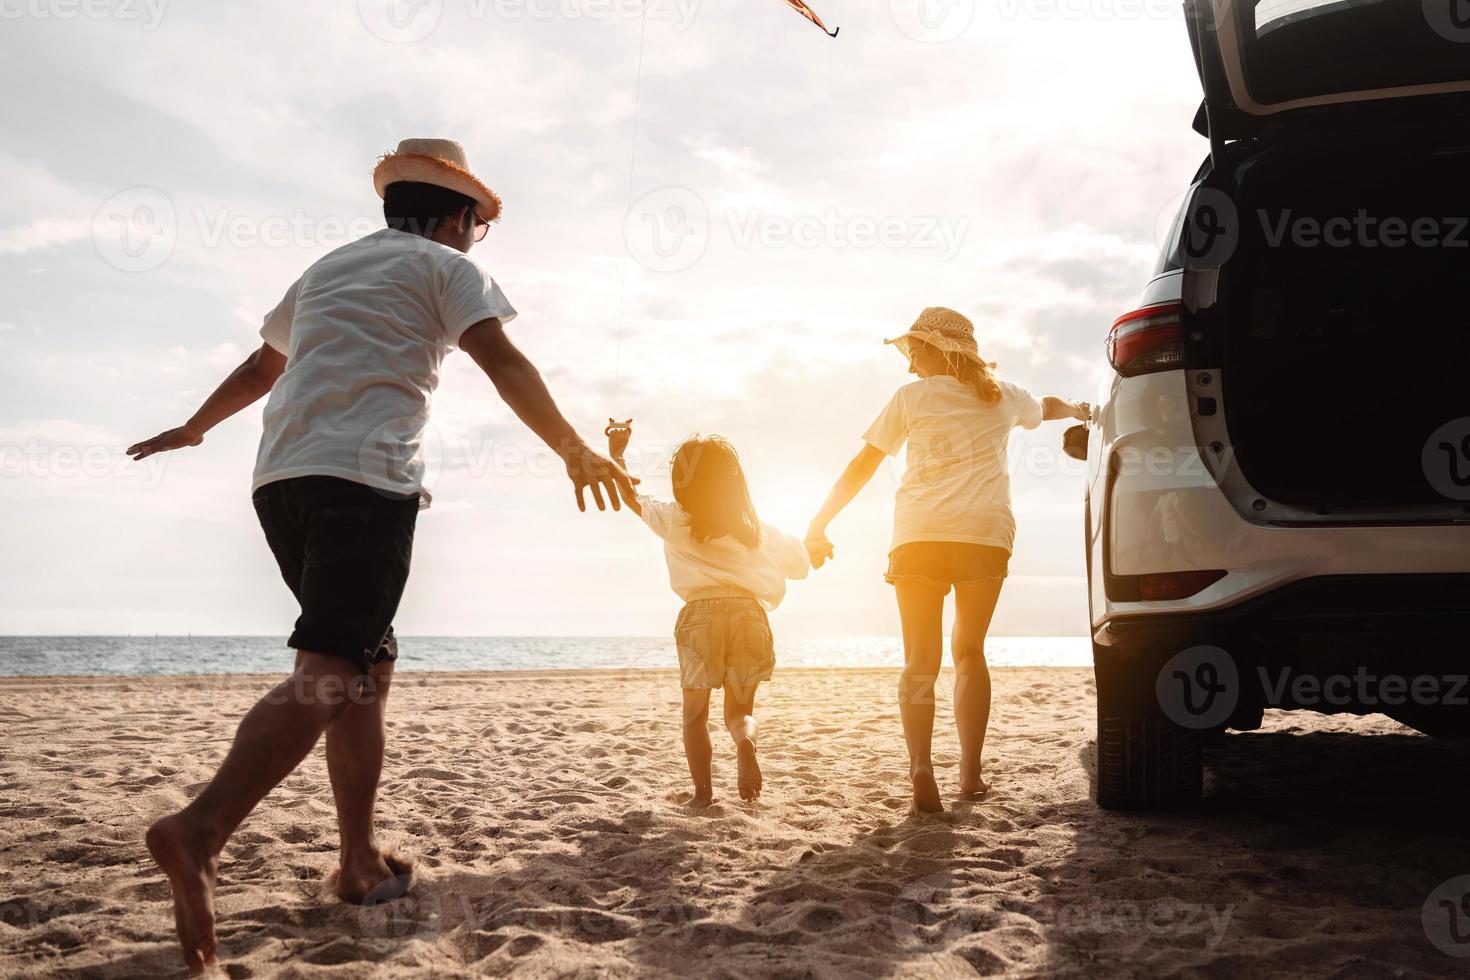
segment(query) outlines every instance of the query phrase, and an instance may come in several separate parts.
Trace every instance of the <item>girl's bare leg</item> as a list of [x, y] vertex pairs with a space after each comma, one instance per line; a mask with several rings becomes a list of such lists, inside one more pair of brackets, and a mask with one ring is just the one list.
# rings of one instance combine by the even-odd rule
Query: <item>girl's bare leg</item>
[[753, 800], [759, 798], [764, 783], [757, 756], [757, 743], [758, 727], [753, 715], [755, 695], [759, 682], [748, 685], [729, 684], [725, 687], [724, 710], [725, 724], [737, 748], [739, 790], [742, 800]]
[[689, 770], [694, 784], [694, 797], [692, 801], [695, 805], [706, 806], [712, 802], [712, 747], [708, 730], [708, 716], [710, 689], [683, 689], [683, 743]]
[[991, 788], [982, 778], [982, 756], [991, 707], [991, 682], [984, 650], [985, 639], [1001, 590], [1002, 580], [956, 587], [956, 617], [951, 639], [955, 668], [954, 713], [961, 748], [960, 769], [960, 792], [965, 795], [982, 795]]
[[934, 711], [934, 688], [941, 662], [943, 646], [942, 621], [944, 594], [934, 587], [926, 584], [900, 581], [895, 585], [903, 632], [905, 663], [899, 686], [899, 706], [909, 755], [914, 807], [921, 812], [942, 812], [943, 806], [933, 772], [931, 752]]

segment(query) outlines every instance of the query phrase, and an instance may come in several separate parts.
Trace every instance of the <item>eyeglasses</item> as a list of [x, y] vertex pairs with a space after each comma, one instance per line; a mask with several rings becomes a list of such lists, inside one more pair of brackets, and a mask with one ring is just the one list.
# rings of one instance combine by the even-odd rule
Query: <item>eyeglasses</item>
[[476, 225], [475, 232], [474, 241], [478, 242], [482, 241], [487, 234], [490, 222], [475, 214], [475, 221]]

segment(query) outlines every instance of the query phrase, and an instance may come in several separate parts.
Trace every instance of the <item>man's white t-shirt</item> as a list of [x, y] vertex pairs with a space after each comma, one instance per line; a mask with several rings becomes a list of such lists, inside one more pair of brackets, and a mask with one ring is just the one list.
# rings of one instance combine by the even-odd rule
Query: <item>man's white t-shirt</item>
[[906, 468], [896, 499], [892, 548], [918, 541], [974, 543], [1012, 550], [1015, 532], [1006, 455], [1009, 433], [1016, 426], [1032, 429], [1042, 423], [1042, 403], [1022, 387], [1000, 381], [1001, 398], [993, 404], [983, 403], [971, 387], [950, 376], [937, 376], [913, 382], [899, 389], [863, 437], [868, 444], [893, 457], [907, 441]]
[[810, 566], [807, 551], [802, 542], [770, 525], [762, 523], [760, 546], [752, 550], [729, 534], [700, 543], [692, 534], [689, 517], [677, 503], [638, 496], [642, 519], [663, 541], [671, 588], [684, 600], [706, 588], [736, 588], [752, 593], [766, 610], [774, 610], [784, 598], [787, 579], [805, 579]]
[[336, 249], [313, 264], [266, 317], [260, 334], [267, 344], [287, 357], [287, 363], [267, 402], [251, 491], [274, 481], [309, 475], [334, 476], [398, 494], [421, 494], [421, 506], [428, 507], [429, 494], [424, 485], [423, 435], [443, 359], [469, 327], [491, 317], [508, 323], [517, 314], [493, 279], [463, 253], [417, 235], [386, 229]]

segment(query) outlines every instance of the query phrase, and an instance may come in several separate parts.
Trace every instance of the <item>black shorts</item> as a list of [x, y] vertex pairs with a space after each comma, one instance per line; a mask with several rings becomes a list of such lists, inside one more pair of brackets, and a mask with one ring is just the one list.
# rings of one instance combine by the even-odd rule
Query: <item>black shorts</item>
[[1010, 552], [1000, 547], [968, 543], [920, 541], [902, 545], [890, 552], [889, 567], [884, 579], [892, 585], [900, 581], [931, 585], [946, 594], [955, 586], [999, 582], [1007, 576]]
[[292, 648], [350, 659], [366, 672], [376, 663], [397, 658], [397, 648], [391, 625], [407, 582], [419, 497], [390, 494], [352, 481], [326, 476], [306, 476], [269, 483], [253, 492], [253, 505], [285, 582], [299, 601], [302, 612], [286, 645]]

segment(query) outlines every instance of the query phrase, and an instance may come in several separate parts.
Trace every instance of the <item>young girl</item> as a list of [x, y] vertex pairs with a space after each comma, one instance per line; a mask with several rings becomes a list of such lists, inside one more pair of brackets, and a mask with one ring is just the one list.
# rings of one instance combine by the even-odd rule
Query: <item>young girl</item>
[[870, 479], [886, 455], [895, 455], [907, 441], [906, 470], [896, 497], [894, 531], [886, 580], [895, 586], [903, 630], [905, 665], [900, 681], [900, 710], [909, 755], [914, 809], [930, 813], [944, 809], [932, 769], [933, 690], [943, 652], [942, 619], [945, 596], [954, 588], [956, 614], [951, 643], [955, 666], [954, 712], [961, 746], [960, 792], [973, 798], [990, 789], [982, 777], [981, 758], [992, 696], [983, 645], [1008, 567], [1015, 531], [1005, 453], [1012, 427], [1034, 428], [1044, 420], [1090, 417], [1089, 406], [1049, 397], [1038, 400], [1023, 388], [995, 379], [992, 366], [980, 357], [970, 321], [952, 309], [928, 308], [906, 334], [889, 342], [909, 359], [909, 371], [921, 379], [899, 389], [865, 435], [866, 446], [851, 461], [811, 525], [807, 540], [817, 564], [832, 550], [826, 535], [828, 525]]
[[[711, 758], [708, 716], [711, 689], [724, 687], [724, 721], [737, 749], [739, 794], [744, 801], [759, 798], [763, 779], [756, 754], [757, 726], [753, 714], [756, 688], [772, 676], [775, 657], [767, 610], [776, 608], [784, 596], [786, 579], [804, 579], [810, 566], [807, 547], [799, 540], [759, 521], [735, 449], [721, 437], [691, 438], [678, 448], [672, 462], [674, 503], [623, 491], [625, 503], [663, 540], [671, 587], [686, 603], [675, 626], [683, 699], [683, 742], [694, 789], [694, 804], [702, 807], [712, 802]], [[611, 422], [607, 431], [612, 458], [621, 466], [631, 432], [630, 423]]]

